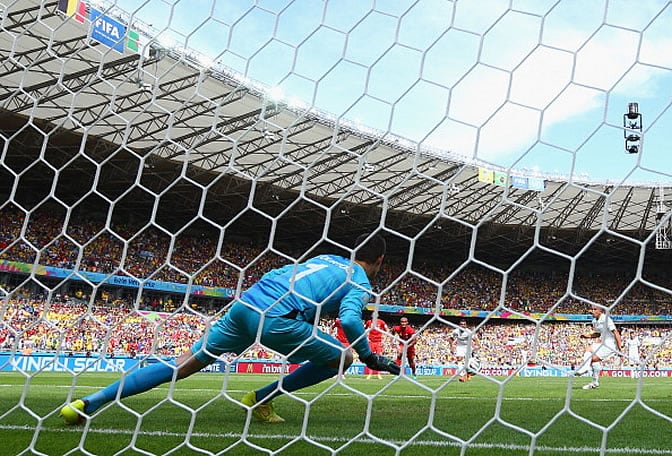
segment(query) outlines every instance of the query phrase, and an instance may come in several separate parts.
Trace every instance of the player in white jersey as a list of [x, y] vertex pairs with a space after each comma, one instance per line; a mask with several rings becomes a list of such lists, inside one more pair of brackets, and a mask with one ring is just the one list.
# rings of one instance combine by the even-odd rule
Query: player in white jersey
[[640, 350], [641, 342], [635, 331], [636, 330], [630, 330], [630, 335], [625, 341], [625, 346], [627, 347], [628, 359], [632, 366], [638, 366], [641, 361], [640, 354]]
[[470, 348], [473, 341], [473, 333], [467, 326], [466, 320], [460, 320], [459, 325], [451, 332], [450, 336], [455, 342], [455, 351], [454, 353], [459, 371], [461, 372], [459, 380], [461, 382], [470, 381], [471, 375], [465, 367], [464, 361], [467, 356], [471, 356]]
[[621, 351], [622, 347], [622, 341], [621, 336], [612, 319], [606, 315], [603, 308], [593, 304], [591, 311], [593, 318], [592, 322], [593, 332], [581, 335], [580, 338], [595, 339], [600, 339], [600, 342], [592, 345], [587, 357], [590, 360], [584, 358], [582, 366], [575, 372], [580, 375], [592, 368], [592, 381], [583, 387], [583, 389], [594, 389], [599, 387], [599, 378], [602, 367], [602, 361], [607, 359]]

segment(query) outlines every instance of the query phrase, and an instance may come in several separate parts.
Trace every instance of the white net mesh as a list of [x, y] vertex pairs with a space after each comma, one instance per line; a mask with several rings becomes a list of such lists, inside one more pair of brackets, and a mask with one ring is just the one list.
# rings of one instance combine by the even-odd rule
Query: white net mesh
[[[0, 328], [0, 434], [9, 454], [334, 454], [450, 452], [476, 454], [594, 453], [671, 454], [664, 430], [670, 427], [672, 408], [659, 377], [672, 376], [670, 249], [670, 161], [665, 155], [670, 140], [672, 65], [669, 1], [567, 1], [247, 2], [6, 0], [0, 4]], [[259, 342], [239, 356], [225, 355], [200, 374], [129, 399], [116, 399], [87, 418], [84, 427], [66, 428], [57, 419], [62, 405], [137, 371], [139, 366], [166, 362], [187, 350], [241, 293], [268, 271], [324, 251], [341, 251], [349, 258], [354, 238], [371, 230], [385, 234], [389, 251], [363, 319], [383, 320], [382, 352], [402, 363], [404, 374], [397, 380], [368, 371], [360, 362], [317, 387], [292, 392], [279, 400], [287, 422], [269, 431], [240, 414], [241, 395], [298, 368]], [[621, 354], [608, 357], [578, 335], [586, 332], [593, 303], [615, 319], [623, 338]], [[584, 352], [605, 358], [585, 379], [568, 375], [588, 364]], [[399, 319], [406, 315], [417, 335], [404, 343]], [[318, 326], [331, 333], [334, 316], [324, 316]], [[598, 379], [597, 391], [582, 391]]]

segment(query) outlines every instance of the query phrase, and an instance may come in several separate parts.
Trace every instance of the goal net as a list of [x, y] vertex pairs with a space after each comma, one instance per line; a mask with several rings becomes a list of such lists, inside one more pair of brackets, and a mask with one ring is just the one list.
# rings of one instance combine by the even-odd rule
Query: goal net
[[[8, 454], [389, 454], [672, 453], [672, 446], [659, 430], [671, 427], [672, 407], [660, 377], [672, 377], [672, 282], [670, 276], [672, 169], [666, 153], [670, 142], [672, 63], [670, 26], [672, 7], [667, 2], [482, 0], [373, 2], [352, 1], [190, 2], [183, 0], [0, 0], [0, 439]], [[197, 375], [127, 398], [117, 398], [84, 418], [81, 426], [64, 426], [58, 415], [63, 406], [147, 366], [170, 363], [207, 332], [241, 294], [270, 270], [328, 252], [354, 259], [354, 240], [362, 233], [380, 233], [387, 241], [387, 254], [361, 318], [372, 321], [364, 337], [380, 334], [383, 354], [401, 363], [400, 377], [371, 371], [359, 360], [330, 380], [277, 398], [286, 423], [261, 426], [240, 397], [276, 379], [282, 392], [284, 378], [300, 366], [258, 341], [242, 354], [224, 354]], [[336, 316], [318, 313], [316, 328], [335, 335]], [[401, 318], [416, 332], [408, 341], [402, 337]], [[610, 354], [611, 337], [621, 350]]]

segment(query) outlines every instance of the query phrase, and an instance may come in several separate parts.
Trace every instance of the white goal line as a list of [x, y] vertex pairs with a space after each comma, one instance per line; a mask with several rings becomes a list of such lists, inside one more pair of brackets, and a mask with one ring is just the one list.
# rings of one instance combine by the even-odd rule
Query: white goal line
[[[446, 440], [414, 440], [410, 445], [405, 445], [407, 441], [386, 440], [386, 442], [406, 448], [411, 447], [424, 446], [437, 448], [444, 447], [459, 448], [463, 447], [485, 449], [510, 450], [530, 450], [531, 446], [525, 445], [477, 443], [462, 444], [458, 442]], [[159, 431], [143, 431], [105, 428], [107, 429], [88, 429], [88, 433], [112, 435], [137, 435], [163, 437], [179, 437], [187, 435], [182, 433]], [[672, 450], [649, 448], [609, 448], [604, 450], [606, 454], [672, 455]], [[590, 447], [561, 447], [535, 446], [535, 451], [545, 451], [561, 453], [596, 453], [602, 451], [602, 448]], [[371, 439], [358, 439], [353, 442], [350, 437], [320, 436], [310, 435], [305, 437], [318, 442], [346, 443], [347, 442], [380, 445], [378, 441]], [[270, 440], [282, 440], [295, 439], [297, 435], [283, 434], [246, 434], [247, 438]], [[233, 433], [223, 433], [219, 434], [194, 432], [189, 434], [189, 438], [241, 438], [243, 434]], [[41, 427], [39, 431], [63, 433], [79, 433], [82, 429], [72, 428], [61, 428]], [[0, 425], [0, 430], [19, 431], [33, 431], [34, 427], [26, 426]]]

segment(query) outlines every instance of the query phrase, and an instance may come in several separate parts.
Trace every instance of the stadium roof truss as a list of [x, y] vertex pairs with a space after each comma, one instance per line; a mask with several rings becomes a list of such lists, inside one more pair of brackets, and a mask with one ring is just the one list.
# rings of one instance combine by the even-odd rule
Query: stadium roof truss
[[[186, 54], [154, 46], [150, 55], [122, 54], [89, 39], [87, 26], [56, 13], [56, 3], [20, 0], [3, 13], [4, 30], [0, 37], [0, 108], [2, 135], [9, 146], [8, 154], [16, 163], [41, 159], [37, 151], [47, 134], [49, 147], [63, 152], [62, 167], [82, 149], [88, 158], [80, 172], [90, 172], [91, 160], [108, 173], [108, 179], [99, 178], [98, 185], [117, 186], [131, 178], [116, 177], [135, 173], [141, 162], [142, 180], [160, 191], [171, 186], [186, 206], [201, 198], [193, 182], [207, 187], [208, 191], [219, 191], [217, 199], [223, 206], [236, 207], [235, 200], [247, 202], [252, 178], [256, 183], [255, 208], [275, 215], [302, 194], [321, 203], [307, 207], [323, 214], [323, 206], [345, 208], [340, 215], [375, 225], [384, 199], [387, 203], [388, 223], [398, 232], [415, 234], [437, 219], [456, 220], [474, 226], [486, 223], [495, 243], [501, 235], [512, 238], [523, 229], [540, 226], [548, 233], [566, 233], [578, 238], [605, 227], [641, 239], [655, 229], [657, 188], [650, 187], [547, 180], [544, 192], [497, 186], [479, 181], [477, 164], [432, 154], [400, 143], [392, 134], [371, 134], [310, 110], [301, 110], [277, 102], [233, 76], [200, 65]], [[306, 212], [297, 212], [303, 220], [294, 227], [305, 225]], [[664, 197], [672, 201], [669, 187], [664, 189]], [[190, 185], [175, 184], [177, 179]]]

